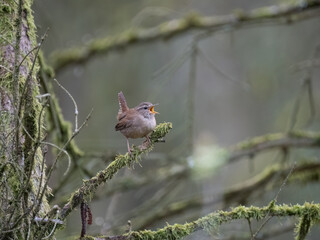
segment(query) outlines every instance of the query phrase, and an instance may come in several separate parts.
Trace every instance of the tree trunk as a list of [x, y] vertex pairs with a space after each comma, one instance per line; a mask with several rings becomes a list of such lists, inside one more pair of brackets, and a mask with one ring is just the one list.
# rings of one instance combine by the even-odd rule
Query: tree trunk
[[0, 152], [1, 156], [0, 163], [0, 205], [1, 209], [0, 216], [0, 239], [38, 239], [49, 234], [52, 223], [41, 219], [50, 212], [46, 196], [48, 190], [46, 186], [45, 167], [42, 145], [44, 124], [43, 117], [44, 100], [36, 97], [39, 93], [39, 88], [37, 77], [39, 66], [36, 60], [39, 47], [36, 40], [36, 30], [31, 8], [32, 0], [8, 0], [0, 2], [0, 54], [1, 58], [0, 69], [0, 112], [1, 116], [0, 131]]

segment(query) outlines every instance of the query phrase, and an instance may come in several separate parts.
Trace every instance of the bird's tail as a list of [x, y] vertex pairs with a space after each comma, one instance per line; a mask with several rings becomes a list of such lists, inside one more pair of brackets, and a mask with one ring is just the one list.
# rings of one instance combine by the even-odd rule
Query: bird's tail
[[126, 100], [123, 93], [122, 92], [122, 91], [118, 93], [118, 98], [119, 104], [120, 110], [119, 108], [119, 113], [125, 112], [125, 111], [129, 110], [129, 108], [126, 102]]

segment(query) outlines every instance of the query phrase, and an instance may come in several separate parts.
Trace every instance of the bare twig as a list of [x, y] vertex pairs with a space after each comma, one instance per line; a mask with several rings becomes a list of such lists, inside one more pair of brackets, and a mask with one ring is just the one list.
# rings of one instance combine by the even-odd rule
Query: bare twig
[[225, 73], [217, 67], [215, 65], [211, 59], [199, 48], [198, 47], [199, 57], [200, 57], [207, 63], [211, 70], [215, 73], [217, 73], [227, 80], [242, 87], [245, 91], [248, 91], [250, 89], [250, 85], [246, 82], [242, 82], [238, 81], [232, 77]]
[[53, 143], [44, 141], [41, 141], [41, 144], [49, 145], [53, 147], [58, 149], [58, 150], [62, 152], [66, 155], [68, 160], [68, 164], [67, 168], [64, 173], [63, 176], [67, 175], [68, 171], [69, 172], [71, 165], [71, 158], [68, 152], [64, 149], [60, 147]]
[[41, 47], [41, 45], [39, 42], [37, 46], [36, 46], [27, 53], [20, 62], [18, 66], [20, 69], [20, 67], [30, 54], [37, 49]]
[[266, 216], [266, 220], [262, 223], [256, 232], [252, 235], [251, 240], [255, 240], [256, 238], [256, 237], [263, 228], [270, 220], [272, 217], [271, 215], [270, 217], [271, 209], [272, 208], [273, 208], [277, 201], [279, 195], [283, 188], [286, 184], [288, 180], [295, 168], [296, 164], [297, 163], [294, 163], [286, 177], [283, 182], [274, 198], [270, 204], [270, 209]]
[[166, 77], [169, 74], [175, 71], [181, 66], [185, 63], [186, 60], [190, 57], [191, 49], [191, 45], [187, 45], [189, 46], [186, 46], [182, 53], [178, 55], [163, 66], [153, 73], [152, 79], [157, 80], [161, 76], [162, 78]]
[[47, 239], [51, 237], [55, 230], [58, 223], [59, 223], [59, 218], [58, 220], [59, 214], [59, 209], [57, 209], [56, 216], [55, 220], [53, 220], [54, 224], [54, 225], [50, 233], [46, 236], [41, 239]]
[[[67, 146], [73, 139], [76, 135], [78, 135], [80, 131], [87, 123], [93, 111], [92, 109], [91, 111], [87, 116], [85, 120], [79, 128], [77, 132], [74, 132], [70, 138], [61, 149], [58, 153], [48, 173], [47, 177], [47, 181], [46, 181], [43, 189], [39, 199], [41, 200], [43, 197], [46, 191], [47, 186], [50, 178], [52, 174], [53, 170], [56, 166], [58, 160], [63, 152], [62, 150], [64, 150]], [[40, 205], [38, 204], [35, 211], [35, 213], [36, 215], [39, 210]]]
[[194, 118], [195, 110], [194, 112], [195, 104], [196, 80], [196, 76], [198, 51], [198, 45], [197, 47], [198, 42], [194, 40], [192, 43], [191, 50], [191, 56], [189, 70], [188, 92], [187, 95], [187, 107], [188, 111], [187, 124], [187, 129], [188, 137], [187, 135], [188, 146], [187, 150], [188, 148], [187, 156], [191, 156], [193, 154], [194, 146], [193, 142], [194, 130]]
[[75, 123], [75, 127], [74, 132], [78, 132], [79, 131], [78, 126], [78, 117], [79, 111], [78, 113], [78, 108], [77, 104], [75, 100], [68, 90], [59, 83], [57, 79], [53, 79], [58, 85], [59, 87], [65, 91], [72, 101], [74, 105], [75, 118], [74, 125]]
[[35, 217], [34, 220], [34, 221], [39, 223], [46, 222], [44, 223], [51, 222], [57, 224], [62, 224], [60, 225], [64, 224], [64, 222], [56, 218], [57, 219], [52, 219], [39, 217]]
[[[305, 75], [302, 80], [303, 80], [299, 95], [298, 96], [294, 105], [291, 121], [290, 130], [294, 127], [298, 113], [302, 96], [305, 90], [308, 98], [308, 99], [310, 111], [310, 118], [307, 124], [307, 126], [311, 124], [315, 117], [316, 112], [315, 101], [313, 92], [312, 81], [312, 77], [313, 69], [311, 68], [304, 68], [300, 70], [305, 70]], [[317, 60], [316, 58], [319, 57], [320, 49], [320, 44], [315, 47], [315, 50], [314, 50], [310, 61]]]
[[253, 230], [252, 229], [251, 222], [250, 218], [247, 218], [247, 220], [249, 227], [251, 238], [255, 237], [254, 236]]

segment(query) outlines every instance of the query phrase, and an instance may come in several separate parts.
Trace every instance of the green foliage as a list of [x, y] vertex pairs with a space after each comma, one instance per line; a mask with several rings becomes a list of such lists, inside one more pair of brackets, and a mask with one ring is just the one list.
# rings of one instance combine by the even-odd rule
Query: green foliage
[[305, 204], [308, 209], [305, 211], [303, 211], [302, 216], [295, 230], [296, 234], [297, 234], [296, 237], [297, 240], [304, 240], [309, 232], [312, 225], [314, 221], [319, 221], [320, 208], [314, 204], [306, 203]]

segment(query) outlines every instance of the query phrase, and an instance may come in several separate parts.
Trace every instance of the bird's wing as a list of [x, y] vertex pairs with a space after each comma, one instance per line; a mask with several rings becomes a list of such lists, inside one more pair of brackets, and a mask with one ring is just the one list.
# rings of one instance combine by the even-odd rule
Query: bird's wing
[[129, 110], [129, 108], [126, 102], [126, 100], [123, 93], [122, 92], [122, 91], [118, 93], [118, 97], [119, 105], [120, 108], [119, 109], [118, 115], [120, 115], [122, 113], [127, 112], [125, 111]]
[[120, 121], [116, 124], [115, 129], [116, 131], [120, 131], [128, 128], [131, 126], [132, 126], [132, 121]]
[[118, 122], [115, 127], [115, 130], [118, 131], [123, 130], [132, 126], [134, 122], [134, 116], [131, 114], [126, 114], [131, 111], [133, 110], [131, 109], [126, 112], [121, 114], [118, 114]]

